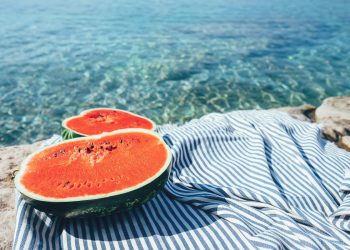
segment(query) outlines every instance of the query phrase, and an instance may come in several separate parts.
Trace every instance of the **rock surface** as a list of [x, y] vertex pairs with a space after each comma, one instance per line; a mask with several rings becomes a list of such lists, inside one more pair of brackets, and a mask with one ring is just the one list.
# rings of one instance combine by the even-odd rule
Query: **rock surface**
[[306, 104], [298, 107], [283, 107], [271, 110], [275, 110], [288, 113], [291, 116], [295, 119], [303, 121], [312, 122], [314, 122], [314, 115], [316, 108], [317, 107], [310, 105]]
[[42, 142], [38, 142], [31, 145], [24, 145], [0, 148], [0, 224], [2, 228], [0, 231], [0, 249], [11, 249], [14, 230], [15, 228], [15, 196], [13, 179], [17, 170], [19, 169], [19, 165], [25, 157], [39, 148]]
[[350, 136], [343, 136], [340, 141], [339, 144], [339, 146], [350, 152]]
[[321, 105], [316, 109], [315, 116], [315, 121], [323, 125], [323, 133], [326, 138], [337, 143], [338, 146], [347, 145], [348, 149], [350, 148], [349, 139], [345, 138], [343, 139], [342, 137], [350, 136], [350, 96], [342, 96], [340, 97], [331, 97], [324, 100]]

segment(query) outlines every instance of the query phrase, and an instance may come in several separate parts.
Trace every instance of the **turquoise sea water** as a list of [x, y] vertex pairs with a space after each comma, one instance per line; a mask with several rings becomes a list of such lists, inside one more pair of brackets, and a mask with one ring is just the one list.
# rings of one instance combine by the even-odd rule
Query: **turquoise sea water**
[[350, 94], [350, 2], [346, 0], [231, 0], [160, 0], [136, 1], [120, 0], [50, 1], [38, 0], [18, 1], [0, 0], [0, 145], [9, 145], [30, 142], [48, 137], [53, 133], [58, 133], [61, 119], [92, 107], [116, 107], [129, 110], [149, 117], [158, 123], [183, 122], [210, 112], [222, 112], [239, 109], [266, 108], [306, 103], [317, 104], [327, 96]]

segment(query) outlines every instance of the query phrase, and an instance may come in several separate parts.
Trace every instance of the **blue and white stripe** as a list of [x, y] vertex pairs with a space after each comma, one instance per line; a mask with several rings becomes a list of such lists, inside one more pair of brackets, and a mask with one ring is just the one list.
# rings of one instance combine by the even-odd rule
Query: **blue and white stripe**
[[[165, 190], [148, 203], [129, 212], [102, 218], [82, 219], [63, 219], [49, 216], [34, 209], [28, 205], [18, 196], [17, 207], [17, 220], [14, 244], [14, 249], [285, 249], [350, 249], [350, 154], [321, 138], [320, 127], [295, 120], [283, 113], [268, 111], [239, 111], [226, 114], [212, 114], [190, 122], [182, 126], [168, 125], [158, 127], [158, 132], [163, 135], [173, 154], [172, 171]], [[59, 137], [54, 137], [50, 143], [57, 141]]]

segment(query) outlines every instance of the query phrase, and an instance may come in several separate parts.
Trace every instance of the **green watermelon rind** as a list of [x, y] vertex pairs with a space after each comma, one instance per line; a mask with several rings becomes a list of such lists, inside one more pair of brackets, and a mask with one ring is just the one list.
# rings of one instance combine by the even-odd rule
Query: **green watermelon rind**
[[61, 131], [61, 135], [63, 140], [68, 140], [81, 137], [84, 137], [84, 135], [79, 134], [70, 129], [65, 128], [67, 127], [62, 127]]
[[53, 215], [68, 218], [75, 218], [98, 217], [105, 216], [130, 210], [147, 202], [157, 195], [163, 188], [169, 176], [169, 168], [157, 178], [145, 186], [130, 192], [120, 195], [112, 196], [104, 198], [89, 200], [69, 202], [62, 202], [56, 203], [39, 200], [34, 199], [23, 194], [22, 196], [26, 202], [38, 210]]
[[91, 111], [98, 110], [102, 110], [100, 109], [107, 110], [113, 110], [127, 113], [136, 117], [138, 117], [148, 121], [152, 124], [152, 128], [148, 130], [150, 130], [154, 131], [156, 128], [156, 124], [151, 120], [147, 118], [128, 111], [123, 110], [114, 108], [92, 108], [94, 109], [89, 109], [84, 111], [78, 115], [69, 117], [63, 120], [61, 124], [61, 135], [63, 140], [68, 140], [80, 137], [83, 137], [90, 136], [82, 133], [80, 133], [72, 129], [67, 126], [67, 122], [72, 119], [83, 116], [85, 114]]
[[105, 136], [109, 136], [114, 134], [118, 134], [134, 132], [140, 132], [150, 134], [156, 136], [163, 144], [166, 148], [167, 154], [167, 158], [163, 165], [157, 173], [145, 181], [134, 186], [123, 190], [111, 192], [107, 194], [92, 195], [77, 197], [61, 198], [54, 198], [46, 197], [33, 193], [23, 186], [20, 181], [21, 177], [25, 172], [27, 162], [29, 162], [32, 157], [44, 149], [37, 151], [30, 155], [22, 162], [21, 167], [15, 178], [15, 186], [27, 203], [39, 210], [56, 216], [60, 216], [68, 218], [78, 218], [94, 216], [102, 216], [109, 215], [114, 213], [126, 211], [143, 204], [151, 199], [163, 188], [167, 181], [169, 176], [171, 164], [171, 154], [169, 149], [163, 140], [162, 137], [153, 131], [145, 129], [134, 128], [130, 129], [123, 129], [111, 132], [93, 136], [76, 138], [68, 141], [64, 141], [46, 148], [52, 147], [56, 147], [61, 144], [69, 143], [76, 140], [79, 141], [83, 140], [100, 139]]

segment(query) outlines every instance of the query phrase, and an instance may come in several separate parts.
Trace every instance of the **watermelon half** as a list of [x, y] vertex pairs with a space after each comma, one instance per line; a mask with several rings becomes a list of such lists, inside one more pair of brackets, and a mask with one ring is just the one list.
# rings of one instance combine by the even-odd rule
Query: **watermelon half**
[[167, 146], [159, 135], [152, 131], [144, 129], [124, 129], [94, 136], [78, 138], [66, 141], [47, 147], [28, 156], [23, 162], [15, 180], [16, 187], [27, 202], [39, 210], [52, 214], [67, 217], [83, 217], [92, 215], [99, 216], [105, 215], [126, 210], [144, 203], [151, 199], [165, 184], [168, 178], [171, 158], [171, 154]]
[[142, 128], [152, 130], [154, 130], [156, 126], [154, 122], [149, 119], [130, 112], [118, 109], [104, 108], [96, 108], [83, 111], [80, 115], [70, 117], [66, 119], [62, 122], [62, 127], [61, 134], [64, 140], [85, 136], [88, 136], [100, 134], [104, 132], [110, 132], [121, 129], [130, 128]]

